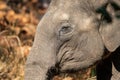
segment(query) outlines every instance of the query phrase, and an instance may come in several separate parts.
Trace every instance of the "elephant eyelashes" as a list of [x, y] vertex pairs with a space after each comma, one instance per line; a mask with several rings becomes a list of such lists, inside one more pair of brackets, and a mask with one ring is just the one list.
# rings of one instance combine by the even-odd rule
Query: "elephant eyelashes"
[[72, 24], [67, 23], [63, 23], [61, 26], [60, 31], [59, 29], [59, 34], [60, 36], [63, 35], [70, 33], [73, 29], [71, 25]]

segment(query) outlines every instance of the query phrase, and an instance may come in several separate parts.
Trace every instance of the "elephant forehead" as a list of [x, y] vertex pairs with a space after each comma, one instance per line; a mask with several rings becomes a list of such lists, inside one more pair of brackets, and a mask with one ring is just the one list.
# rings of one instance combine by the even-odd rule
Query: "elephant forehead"
[[[88, 19], [83, 19], [80, 21], [80, 24], [82, 24], [82, 25], [80, 25], [79, 29], [83, 31], [88, 31], [93, 28], [93, 25], [91, 24], [91, 19], [89, 18]], [[84, 23], [84, 24], [83, 24]]]
[[88, 6], [86, 7], [90, 8], [90, 6], [99, 7], [104, 4], [105, 4], [110, 0], [53, 0], [51, 1], [55, 3], [52, 4], [56, 4], [57, 7], [61, 7], [66, 8], [67, 6], [72, 7], [76, 8], [74, 7], [78, 6], [79, 8], [78, 9], [81, 7]]
[[62, 21], [65, 20], [69, 20], [70, 16], [71, 15], [62, 11], [59, 11], [53, 15], [53, 19], [57, 18], [58, 19]]
[[[106, 3], [107, 3], [107, 0], [66, 0], [68, 1], [64, 0], [56, 0], [58, 1], [53, 0], [54, 4], [53, 2], [54, 5], [56, 1], [56, 5], [53, 6], [51, 5], [53, 7], [50, 11], [54, 12], [51, 14], [53, 14], [52, 19], [57, 21], [60, 20], [68, 20], [73, 17], [71, 16], [74, 15], [78, 15], [75, 17], [80, 19], [78, 20], [82, 19], [80, 15], [79, 17], [78, 14], [82, 15], [87, 14], [88, 17], [92, 15], [94, 12], [95, 14], [95, 10], [99, 7], [100, 7]], [[85, 21], [88, 23], [89, 21], [90, 20]]]
[[78, 17], [74, 17], [73, 22], [74, 20], [74, 24], [76, 24], [76, 28], [77, 27], [79, 31], [89, 31], [93, 30], [98, 29], [99, 23], [96, 19], [97, 18], [92, 17], [94, 16], [88, 17], [84, 15], [84, 16], [79, 15]]

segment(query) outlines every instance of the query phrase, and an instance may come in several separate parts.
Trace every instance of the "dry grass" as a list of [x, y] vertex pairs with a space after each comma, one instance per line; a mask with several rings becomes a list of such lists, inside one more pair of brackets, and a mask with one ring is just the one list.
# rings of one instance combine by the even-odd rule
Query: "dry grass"
[[19, 38], [16, 36], [0, 36], [1, 41], [0, 42], [0, 80], [23, 80], [24, 72], [24, 66], [26, 58], [23, 54], [23, 52], [21, 44]]

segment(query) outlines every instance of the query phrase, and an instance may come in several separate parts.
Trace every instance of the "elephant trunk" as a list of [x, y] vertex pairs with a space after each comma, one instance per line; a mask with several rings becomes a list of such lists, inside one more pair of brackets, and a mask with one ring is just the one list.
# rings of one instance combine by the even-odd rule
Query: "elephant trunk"
[[42, 33], [41, 32], [40, 34], [38, 30], [37, 32], [33, 46], [29, 55], [27, 58], [27, 60], [25, 68], [25, 80], [48, 80], [48, 77], [52, 77], [50, 73], [53, 71], [54, 71], [54, 70], [53, 66], [54, 67], [56, 62], [54, 61], [56, 61], [56, 57], [54, 53], [55, 53], [54, 48], [54, 43], [51, 42], [50, 44], [48, 40], [47, 42], [47, 38], [46, 40]]

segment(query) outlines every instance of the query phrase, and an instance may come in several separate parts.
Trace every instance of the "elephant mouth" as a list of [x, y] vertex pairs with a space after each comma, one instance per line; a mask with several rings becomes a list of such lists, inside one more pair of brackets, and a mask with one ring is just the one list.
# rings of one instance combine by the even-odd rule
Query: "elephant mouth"
[[92, 65], [89, 67], [82, 69], [76, 70], [72, 70], [70, 69], [63, 72], [61, 72], [59, 67], [57, 63], [55, 67], [51, 67], [48, 71], [47, 76], [48, 77], [47, 80], [86, 80], [94, 78], [96, 78], [96, 65], [98, 63], [93, 64], [95, 65]]
[[88, 80], [89, 79], [96, 80], [96, 66], [98, 63], [97, 61], [96, 63], [88, 67], [76, 70], [73, 69], [72, 71], [71, 69], [69, 70], [63, 71], [65, 72], [60, 71], [60, 69], [57, 63], [55, 66], [56, 67], [51, 67], [47, 74], [48, 78], [47, 80]]
[[86, 80], [91, 78], [95, 78], [95, 66], [96, 65], [92, 66], [91, 67], [80, 70], [76, 71], [71, 71], [63, 72], [58, 74], [53, 77], [53, 80]]
[[66, 78], [70, 78], [71, 79], [67, 79], [68, 80], [86, 80], [90, 78], [90, 79], [93, 78], [97, 78], [95, 77], [96, 75], [95, 68], [98, 62], [97, 60], [97, 62], [92, 65], [91, 65], [88, 67], [80, 69], [74, 70], [76, 69], [71, 70], [73, 69], [64, 70], [66, 71], [61, 71], [60, 68], [59, 64], [56, 64], [55, 67], [52, 67], [49, 69], [47, 74], [48, 78], [47, 80], [66, 80], [66, 79]]

